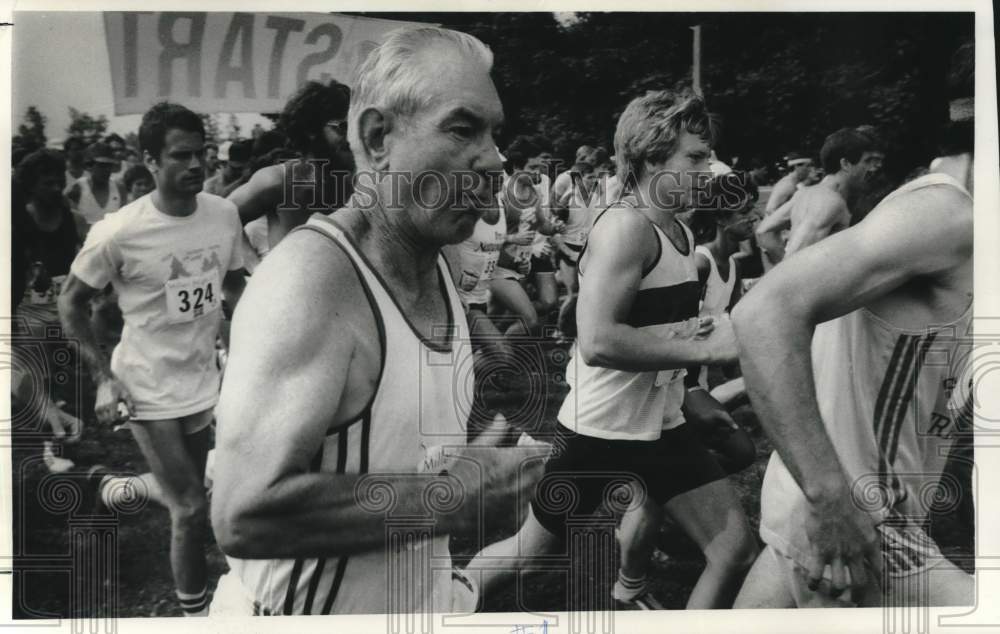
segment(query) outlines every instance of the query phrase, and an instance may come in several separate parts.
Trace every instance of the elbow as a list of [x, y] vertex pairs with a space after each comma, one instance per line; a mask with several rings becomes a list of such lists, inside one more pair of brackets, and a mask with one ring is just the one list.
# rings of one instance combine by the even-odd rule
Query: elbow
[[768, 305], [767, 299], [763, 297], [767, 291], [763, 289], [754, 288], [753, 291], [763, 291], [749, 293], [738, 301], [730, 312], [730, 317], [737, 340], [738, 345], [742, 344], [747, 338], [753, 338], [751, 331], [756, 323], [765, 323], [764, 314]]
[[610, 348], [607, 344], [607, 340], [598, 333], [588, 329], [581, 329], [578, 334], [577, 343], [580, 358], [584, 364], [594, 367], [609, 367], [611, 360], [610, 355]]
[[252, 521], [248, 519], [246, 510], [239, 508], [237, 504], [230, 503], [226, 504], [220, 502], [219, 496], [214, 496], [213, 503], [211, 509], [211, 521], [212, 529], [219, 547], [226, 556], [242, 559], [249, 559], [262, 557], [259, 540], [253, 538], [251, 529]]
[[229, 484], [219, 477], [217, 469], [210, 513], [210, 522], [219, 548], [228, 556], [243, 559], [263, 558], [267, 556], [266, 540], [261, 537], [256, 519], [257, 513], [253, 501], [260, 497], [248, 491], [246, 485], [242, 486], [237, 483]]

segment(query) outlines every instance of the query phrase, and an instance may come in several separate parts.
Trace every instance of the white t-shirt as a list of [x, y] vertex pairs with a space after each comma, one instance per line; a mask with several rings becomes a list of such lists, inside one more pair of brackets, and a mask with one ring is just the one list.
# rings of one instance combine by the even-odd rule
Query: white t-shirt
[[195, 213], [185, 217], [170, 216], [158, 210], [148, 194], [94, 224], [70, 271], [90, 287], [103, 288], [110, 282], [117, 292], [124, 319], [122, 338], [112, 355], [111, 370], [133, 396], [137, 420], [160, 420], [190, 415], [213, 407], [218, 399], [219, 374], [215, 361], [215, 341], [222, 318], [222, 281], [226, 272], [244, 267], [241, 249], [242, 231], [235, 204], [213, 195], [198, 193]]

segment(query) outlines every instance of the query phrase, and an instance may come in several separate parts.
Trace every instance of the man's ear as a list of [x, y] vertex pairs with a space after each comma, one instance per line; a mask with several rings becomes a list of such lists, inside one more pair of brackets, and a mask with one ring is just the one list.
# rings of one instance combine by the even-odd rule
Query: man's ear
[[362, 112], [358, 120], [359, 136], [362, 146], [361, 151], [366, 158], [366, 162], [377, 171], [382, 171], [389, 168], [389, 151], [387, 137], [393, 126], [392, 116], [385, 113], [377, 108], [370, 107]]
[[143, 163], [150, 172], [154, 177], [157, 173], [159, 168], [159, 164], [157, 160], [152, 156], [148, 150], [143, 150]]
[[844, 171], [848, 171], [853, 168], [857, 164], [853, 164], [845, 158], [840, 158], [840, 169]]

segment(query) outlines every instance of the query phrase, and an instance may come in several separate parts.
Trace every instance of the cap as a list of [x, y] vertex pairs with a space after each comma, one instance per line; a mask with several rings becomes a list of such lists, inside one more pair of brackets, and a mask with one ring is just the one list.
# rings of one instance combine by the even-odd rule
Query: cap
[[104, 163], [113, 165], [119, 162], [114, 156], [114, 152], [110, 146], [103, 142], [96, 142], [89, 146], [86, 151], [86, 160], [93, 163]]

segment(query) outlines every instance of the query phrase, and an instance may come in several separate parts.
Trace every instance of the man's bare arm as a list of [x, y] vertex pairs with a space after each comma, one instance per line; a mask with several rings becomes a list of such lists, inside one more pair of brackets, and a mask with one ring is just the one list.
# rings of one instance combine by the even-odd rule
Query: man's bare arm
[[843, 580], [843, 570], [838, 571], [834, 558], [851, 568], [854, 582], [865, 579], [860, 564], [863, 556], [871, 557], [875, 538], [870, 517], [851, 504], [850, 486], [822, 422], [816, 397], [810, 356], [812, 336], [816, 325], [865, 306], [918, 275], [930, 275], [954, 267], [971, 253], [971, 214], [956, 214], [949, 193], [922, 191], [919, 196], [903, 196], [869, 217], [865, 221], [799, 252], [793, 261], [776, 266], [733, 310], [733, 319], [738, 337], [741, 364], [754, 407], [781, 458], [818, 514], [823, 527], [814, 545], [815, 565], [810, 566], [810, 576], [817, 581], [825, 564], [834, 564], [834, 580]]
[[102, 290], [91, 287], [82, 281], [71, 272], [63, 284], [58, 301], [60, 320], [68, 340], [78, 342], [81, 356], [86, 364], [95, 383], [99, 383], [103, 380], [112, 376], [109, 357], [101, 350], [90, 324], [90, 301], [99, 294]]
[[680, 337], [667, 339], [627, 324], [628, 314], [636, 296], [648, 254], [656, 253], [652, 243], [657, 238], [648, 221], [635, 212], [612, 209], [590, 234], [577, 304], [578, 344], [582, 359], [586, 364], [629, 371], [648, 371], [678, 369], [692, 365], [727, 362], [735, 359], [735, 347], [730, 330], [725, 326], [713, 332], [703, 341]]
[[765, 214], [770, 215], [792, 198], [797, 191], [795, 185], [785, 179], [781, 179], [775, 185], [765, 207]]
[[781, 238], [781, 231], [790, 227], [791, 223], [791, 212], [797, 198], [793, 195], [791, 198], [764, 218], [758, 225], [755, 231], [756, 241], [767, 258], [775, 264], [783, 259], [785, 246]]
[[227, 198], [236, 204], [239, 211], [240, 221], [244, 225], [268, 213], [274, 212], [277, 207], [282, 203], [284, 166], [272, 166], [259, 170], [253, 174], [248, 181], [228, 194]]
[[132, 398], [127, 389], [112, 373], [108, 356], [102, 350], [90, 325], [90, 300], [102, 291], [92, 287], [83, 282], [71, 272], [64, 283], [58, 301], [60, 319], [67, 338], [78, 342], [81, 357], [87, 365], [97, 389], [95, 400], [95, 412], [99, 421], [103, 423], [109, 423], [123, 418], [127, 412], [119, 412], [119, 403], [124, 403], [128, 414], [134, 413]]
[[[217, 409], [218, 427], [212, 523], [221, 548], [229, 555], [244, 558], [271, 558], [340, 555], [385, 547], [385, 516], [361, 507], [355, 490], [363, 476], [311, 471], [310, 465], [341, 407], [352, 365], [364, 358], [365, 326], [371, 323], [369, 305], [347, 256], [323, 243], [324, 238], [307, 233], [290, 237], [296, 248], [275, 250], [251, 280], [233, 320], [233, 344]], [[464, 486], [466, 504], [457, 512], [438, 516], [437, 530], [443, 533], [465, 530], [479, 519], [474, 504], [480, 497], [471, 473], [461, 478], [456, 467], [450, 475], [378, 475], [395, 493], [397, 514], [426, 515], [424, 491], [433, 484], [450, 487]], [[483, 456], [480, 465], [487, 470], [495, 456]], [[307, 262], [312, 274], [298, 275]], [[493, 483], [499, 488], [514, 486], [506, 481]]]

